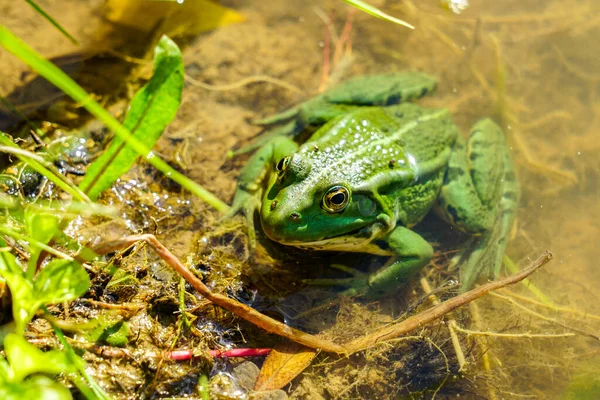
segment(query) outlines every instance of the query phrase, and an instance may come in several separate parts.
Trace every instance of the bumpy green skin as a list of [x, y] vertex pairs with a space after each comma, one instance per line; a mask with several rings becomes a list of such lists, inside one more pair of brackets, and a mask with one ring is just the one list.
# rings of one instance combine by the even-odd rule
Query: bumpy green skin
[[[287, 245], [318, 250], [339, 250], [393, 256], [385, 266], [369, 275], [356, 274], [350, 285], [352, 292], [377, 296], [392, 291], [404, 283], [432, 258], [432, 247], [412, 229], [432, 209], [453, 226], [473, 235], [472, 245], [459, 255], [463, 289], [471, 287], [487, 267], [489, 278], [495, 278], [500, 267], [508, 235], [513, 223], [518, 191], [511, 159], [501, 129], [489, 119], [482, 120], [474, 126], [466, 143], [446, 109], [426, 109], [411, 103], [390, 104], [417, 98], [433, 90], [437, 84], [434, 78], [420, 73], [391, 74], [356, 78], [273, 118], [261, 121], [265, 123], [284, 123], [285, 128], [258, 150], [242, 171], [231, 213], [243, 211], [250, 222], [251, 239], [254, 239], [252, 223], [254, 211], [259, 210], [263, 230], [270, 239]], [[343, 210], [327, 210], [324, 198], [331, 188], [344, 186], [349, 199]], [[295, 134], [309, 125], [324, 124], [301, 146], [284, 134]], [[318, 283], [337, 284], [336, 279]], [[282, 172], [275, 169], [278, 163], [284, 167]]]

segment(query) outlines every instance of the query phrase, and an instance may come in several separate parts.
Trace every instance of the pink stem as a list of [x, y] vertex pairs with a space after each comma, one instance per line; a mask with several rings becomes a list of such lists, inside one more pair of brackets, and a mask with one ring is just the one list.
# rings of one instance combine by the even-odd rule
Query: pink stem
[[237, 349], [233, 349], [225, 351], [215, 350], [209, 350], [209, 354], [215, 358], [226, 357], [247, 357], [264, 356], [268, 355], [271, 350], [270, 348], [239, 348]]
[[[218, 350], [209, 350], [208, 352], [211, 356], [215, 358], [234, 357], [249, 357], [264, 356], [268, 355], [271, 350], [270, 348], [237, 348], [239, 349], [224, 350], [226, 351]], [[166, 352], [166, 356], [171, 359], [177, 361], [183, 361], [188, 360], [194, 357], [194, 354], [192, 350], [175, 350], [167, 353]]]

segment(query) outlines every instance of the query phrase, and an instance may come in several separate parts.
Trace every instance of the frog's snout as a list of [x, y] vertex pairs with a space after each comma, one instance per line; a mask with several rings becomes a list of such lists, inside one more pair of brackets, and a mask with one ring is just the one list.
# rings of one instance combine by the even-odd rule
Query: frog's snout
[[278, 199], [274, 199], [263, 206], [263, 210], [261, 213], [261, 223], [265, 234], [272, 240], [279, 242], [285, 242], [297, 236], [299, 232], [303, 231], [303, 215], [297, 207], [289, 207], [290, 205]]
[[[288, 217], [291, 221], [299, 221], [301, 218], [301, 214], [297, 212], [293, 211], [295, 212], [291, 212]], [[279, 200], [273, 200], [270, 205], [269, 210], [272, 212], [276, 211], [279, 202], [277, 201]]]

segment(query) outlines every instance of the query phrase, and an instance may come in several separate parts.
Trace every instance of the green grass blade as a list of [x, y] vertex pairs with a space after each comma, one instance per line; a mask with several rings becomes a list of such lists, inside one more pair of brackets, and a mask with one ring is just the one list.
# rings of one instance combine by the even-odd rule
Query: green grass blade
[[[152, 148], [161, 135], [167, 125], [172, 121], [180, 105], [184, 81], [184, 68], [181, 53], [176, 44], [164, 35], [155, 49], [154, 70], [153, 76], [147, 84], [137, 92], [132, 101], [128, 112], [123, 124], [136, 138], [148, 148]], [[85, 178], [79, 186], [90, 198], [95, 200], [101, 192], [109, 188], [118, 178], [129, 170], [138, 156], [137, 152], [119, 137], [115, 137], [104, 153], [88, 167]]]
[[205, 189], [174, 169], [148, 149], [145, 145], [130, 135], [129, 131], [124, 127], [109, 113], [105, 110], [82, 88], [60, 69], [45, 59], [28, 45], [17, 37], [5, 26], [0, 25], [0, 45], [19, 58], [42, 76], [58, 87], [64, 92], [84, 107], [93, 115], [100, 120], [111, 130], [139, 154], [146, 157], [146, 161], [177, 183], [199, 197], [220, 212], [226, 212], [230, 207]]
[[363, 1], [359, 0], [343, 0], [348, 4], [362, 11], [374, 16], [406, 27], [411, 29], [415, 29], [415, 27], [407, 22], [389, 15]]
[[47, 20], [75, 45], [79, 45], [78, 41], [65, 29], [53, 18], [41, 8], [38, 4], [31, 0], [24, 0]]
[[[0, 224], [0, 234], [6, 235], [16, 240], [20, 240], [30, 245], [35, 246], [59, 258], [73, 261], [74, 259], [70, 256], [32, 238], [28, 235], [22, 234], [8, 226]], [[30, 249], [27, 247], [28, 251]]]

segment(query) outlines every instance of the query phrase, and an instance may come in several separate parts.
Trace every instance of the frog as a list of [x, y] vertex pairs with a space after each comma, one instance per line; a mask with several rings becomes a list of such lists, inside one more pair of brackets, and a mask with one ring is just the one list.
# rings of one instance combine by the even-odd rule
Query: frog
[[[315, 283], [345, 286], [345, 293], [378, 297], [394, 292], [411, 280], [433, 258], [433, 246], [413, 229], [432, 211], [453, 228], [468, 235], [468, 243], [452, 260], [457, 266], [462, 291], [471, 288], [485, 276], [489, 279], [497, 278], [515, 218], [519, 195], [519, 187], [509, 147], [501, 127], [488, 117], [476, 122], [465, 139], [447, 109], [421, 107], [416, 101], [437, 88], [437, 78], [422, 72], [398, 72], [389, 74], [357, 76], [288, 110], [258, 122], [275, 126], [275, 135], [271, 132], [241, 170], [229, 217], [242, 212], [246, 218], [251, 246], [256, 246], [254, 218], [257, 212], [262, 230], [267, 238], [283, 245], [316, 251], [355, 252], [390, 257], [383, 266], [366, 273], [352, 268], [340, 267], [350, 278], [315, 280]], [[307, 139], [298, 140], [299, 133], [312, 129]]]

